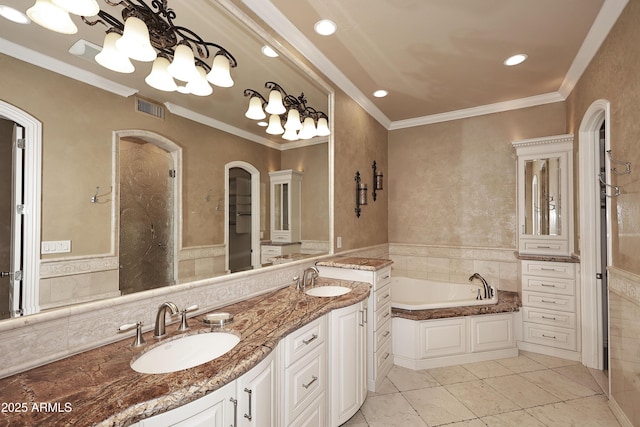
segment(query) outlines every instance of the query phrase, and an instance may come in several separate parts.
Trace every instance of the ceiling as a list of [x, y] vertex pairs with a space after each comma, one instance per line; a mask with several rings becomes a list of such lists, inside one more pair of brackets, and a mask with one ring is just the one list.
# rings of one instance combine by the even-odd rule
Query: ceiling
[[[626, 0], [311, 0], [241, 0], [291, 43], [389, 129], [411, 126], [564, 100], [626, 4]], [[338, 31], [332, 36], [320, 36], [312, 30], [318, 19], [329, 19], [337, 23]], [[515, 53], [526, 53], [529, 59], [518, 66], [506, 67], [502, 61]], [[390, 94], [383, 99], [371, 96], [376, 89], [386, 89]]]
[[[265, 42], [236, 21], [218, 3], [249, 9], [302, 54], [336, 85], [352, 97], [387, 129], [395, 129], [565, 100], [628, 1], [627, 0], [262, 0], [192, 0], [168, 2], [177, 14], [176, 22], [194, 30], [206, 39], [225, 46], [238, 60], [238, 68], [231, 71], [237, 85], [230, 89], [214, 88], [214, 94], [204, 98], [159, 92], [142, 82], [151, 67], [147, 64], [132, 75], [123, 75], [104, 69], [95, 63], [69, 54], [68, 48], [80, 37], [101, 46], [105, 27], [85, 25], [75, 16], [79, 34], [72, 36], [55, 34], [34, 24], [22, 26], [0, 19], [0, 52], [12, 54], [4, 41], [10, 41], [89, 73], [104, 85], [113, 83], [114, 90], [125, 90], [170, 106], [172, 111], [216, 127], [223, 122], [254, 140], [281, 143], [282, 139], [270, 137], [243, 116], [248, 100], [241, 94], [244, 88], [253, 88], [267, 95], [264, 83], [269, 80], [277, 81], [292, 95], [304, 92], [312, 106], [327, 112], [326, 90], [284, 58], [268, 59], [257, 53]], [[319, 36], [313, 30], [314, 23], [322, 18], [334, 20], [339, 29], [333, 36]], [[514, 53], [527, 53], [528, 61], [513, 67], [506, 67], [502, 62]], [[36, 0], [0, 0], [0, 2], [24, 11]], [[99, 0], [102, 9], [118, 17], [118, 10]], [[384, 98], [374, 98], [372, 92], [383, 88], [390, 93]], [[59, 73], [70, 75], [70, 70], [63, 67]], [[13, 55], [25, 60], [24, 51]], [[278, 49], [279, 44], [271, 38], [272, 45]]]

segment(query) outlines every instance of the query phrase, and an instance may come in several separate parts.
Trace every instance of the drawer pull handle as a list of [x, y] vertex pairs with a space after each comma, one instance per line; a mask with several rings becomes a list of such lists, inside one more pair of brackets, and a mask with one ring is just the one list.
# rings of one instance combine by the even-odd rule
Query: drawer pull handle
[[542, 333], [542, 337], [547, 338], [553, 339], [557, 339], [556, 336], [551, 336], [543, 334]]
[[541, 267], [540, 270], [545, 271], [558, 271], [554, 268], [549, 268]]
[[316, 376], [312, 376], [312, 380], [310, 382], [306, 384], [302, 384], [302, 387], [306, 389], [308, 389], [314, 382], [318, 380], [318, 377]]
[[384, 357], [384, 360], [387, 360], [390, 355], [390, 354], [391, 353], [387, 352]]
[[541, 283], [541, 286], [548, 287], [557, 287], [553, 284], [551, 284]]
[[318, 336], [317, 334], [313, 334], [309, 339], [303, 340], [301, 341], [306, 345], [307, 345], [311, 343], [313, 341], [318, 338]]
[[536, 245], [537, 248], [544, 249], [550, 249], [551, 247], [547, 245]]
[[556, 317], [544, 316], [543, 314], [541, 317], [544, 319], [553, 320], [555, 321], [556, 319], [557, 321]]
[[548, 300], [542, 299], [541, 302], [546, 303], [551, 303], [555, 304], [557, 302], [553, 300]]
[[233, 427], [236, 427], [237, 425], [237, 400], [233, 398], [229, 398], [232, 403], [234, 407], [234, 420]]
[[390, 294], [388, 293], [386, 294], [381, 298], [386, 299], [390, 297]]
[[390, 335], [390, 331], [385, 331], [385, 333], [383, 335], [384, 338], [388, 337]]
[[386, 318], [390, 316], [390, 313], [388, 312], [386, 312], [383, 317]]
[[382, 279], [385, 280], [390, 278], [390, 276], [389, 275], [385, 275]]
[[249, 403], [248, 408], [248, 414], [244, 413], [244, 418], [247, 418], [250, 422], [252, 419], [252, 402], [251, 404], [252, 398], [252, 390], [245, 388], [244, 390], [247, 394], [248, 392], [248, 399]]

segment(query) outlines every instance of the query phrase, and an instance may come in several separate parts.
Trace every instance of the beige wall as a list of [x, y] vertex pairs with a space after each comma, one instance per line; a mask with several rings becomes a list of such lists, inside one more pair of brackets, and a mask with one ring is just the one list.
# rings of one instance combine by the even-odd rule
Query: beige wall
[[[335, 120], [335, 188], [334, 193], [335, 237], [342, 237], [342, 248], [335, 248], [337, 252], [350, 249], [366, 247], [388, 242], [387, 228], [388, 224], [387, 204], [390, 192], [388, 182], [393, 175], [389, 173], [387, 159], [387, 144], [388, 132], [353, 100], [338, 90], [336, 94]], [[362, 207], [361, 217], [357, 218], [355, 212], [355, 184], [354, 177], [357, 171], [361, 172], [362, 182], [368, 185], [368, 205]], [[377, 167], [385, 176], [385, 188], [378, 193], [377, 201], [374, 202], [371, 195], [373, 174], [372, 166], [374, 159], [377, 163]]]
[[389, 169], [387, 177], [389, 200], [389, 241], [393, 243], [469, 247], [516, 249], [516, 164], [510, 141], [565, 133], [565, 107], [562, 102], [541, 106], [400, 130], [389, 132]]
[[[632, 174], [620, 176], [613, 175], [613, 184], [621, 187], [622, 196], [611, 199], [613, 216], [612, 221], [613, 265], [614, 269], [610, 274], [609, 292], [610, 312], [610, 368], [612, 396], [633, 425], [640, 425], [640, 411], [637, 406], [640, 401], [640, 361], [640, 280], [640, 129], [638, 117], [640, 110], [640, 52], [637, 47], [640, 36], [640, 0], [631, 0], [578, 83], [567, 101], [568, 130], [576, 134], [587, 109], [595, 100], [604, 99], [611, 102], [610, 134], [613, 157], [632, 163]], [[580, 184], [576, 170], [575, 191], [578, 195]], [[577, 159], [578, 146], [576, 141], [575, 159]]]

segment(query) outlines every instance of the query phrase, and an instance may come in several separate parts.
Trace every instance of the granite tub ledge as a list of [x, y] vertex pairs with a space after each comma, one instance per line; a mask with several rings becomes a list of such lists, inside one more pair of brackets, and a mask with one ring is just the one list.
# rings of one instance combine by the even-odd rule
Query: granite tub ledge
[[342, 257], [338, 256], [333, 258], [316, 262], [316, 266], [332, 267], [356, 270], [372, 271], [376, 271], [386, 267], [392, 265], [394, 261], [387, 259], [354, 257]]
[[[234, 321], [223, 329], [241, 336], [239, 344], [226, 354], [214, 360], [192, 368], [167, 374], [144, 374], [131, 370], [130, 363], [132, 358], [156, 344], [151, 331], [144, 334], [147, 345], [140, 349], [131, 348], [132, 336], [117, 342], [14, 375], [0, 380], [0, 402], [24, 404], [25, 412], [5, 411], [0, 416], [0, 426], [92, 426], [128, 426], [141, 420], [182, 406], [216, 390], [244, 374], [271, 353], [280, 341], [290, 333], [329, 312], [365, 300], [370, 294], [370, 284], [359, 282], [320, 278], [315, 286], [334, 285], [350, 287], [352, 291], [342, 296], [326, 298], [309, 296], [295, 289], [293, 285], [218, 309], [234, 314]], [[202, 315], [189, 319], [190, 330], [187, 334], [206, 332], [212, 328], [203, 324]], [[178, 323], [167, 325], [168, 338], [183, 334], [176, 332]], [[49, 410], [34, 410], [41, 403], [49, 404]]]

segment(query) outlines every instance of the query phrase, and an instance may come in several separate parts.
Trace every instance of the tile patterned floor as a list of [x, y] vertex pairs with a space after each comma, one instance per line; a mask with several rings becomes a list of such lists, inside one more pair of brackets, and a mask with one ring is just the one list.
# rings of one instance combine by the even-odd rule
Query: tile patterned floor
[[576, 362], [528, 352], [520, 352], [519, 357], [419, 371], [394, 366], [378, 392], [369, 394], [361, 409], [343, 427], [431, 427], [435, 426], [460, 427], [569, 427], [620, 427], [608, 406], [607, 399], [587, 368]]

